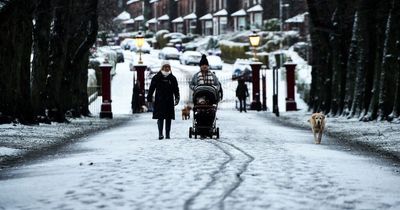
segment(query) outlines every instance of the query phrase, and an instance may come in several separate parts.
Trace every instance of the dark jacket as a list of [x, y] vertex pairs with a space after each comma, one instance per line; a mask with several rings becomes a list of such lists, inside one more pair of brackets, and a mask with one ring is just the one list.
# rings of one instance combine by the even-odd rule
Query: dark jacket
[[248, 96], [249, 96], [247, 85], [243, 82], [239, 82], [236, 90], [236, 96], [240, 99], [238, 100], [243, 100]]
[[153, 96], [154, 91], [156, 91], [154, 105], [153, 115], [153, 119], [175, 119], [174, 104], [174, 95], [176, 100], [180, 101], [179, 100], [180, 97], [178, 84], [175, 76], [172, 75], [172, 73], [165, 78], [160, 71], [152, 78], [147, 97], [147, 102], [152, 102]]

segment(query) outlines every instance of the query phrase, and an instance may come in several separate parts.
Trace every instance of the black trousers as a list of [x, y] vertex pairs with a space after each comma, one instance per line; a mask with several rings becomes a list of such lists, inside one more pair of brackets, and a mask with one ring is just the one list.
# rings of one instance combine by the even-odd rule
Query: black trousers
[[246, 98], [242, 99], [239, 99], [240, 107], [239, 108], [240, 112], [245, 111], [246, 113]]
[[164, 120], [165, 120], [166, 123], [165, 124], [166, 137], [169, 137], [170, 135], [171, 123], [171, 119], [159, 119], [157, 121], [158, 126], [159, 136], [163, 136], [163, 130]]

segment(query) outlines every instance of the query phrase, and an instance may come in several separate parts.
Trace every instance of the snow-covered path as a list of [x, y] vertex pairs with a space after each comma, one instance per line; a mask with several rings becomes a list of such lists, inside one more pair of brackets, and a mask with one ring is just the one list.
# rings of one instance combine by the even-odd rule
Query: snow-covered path
[[151, 119], [151, 114], [144, 114], [136, 116], [125, 126], [89, 137], [77, 144], [72, 145], [34, 162], [3, 173], [0, 179], [0, 208], [7, 209], [267, 209], [400, 209], [399, 187], [400, 176], [394, 172], [394, 168], [380, 163], [373, 159], [343, 151], [339, 147], [332, 145], [332, 140], [328, 138], [323, 139], [323, 145], [314, 145], [311, 134], [305, 131], [278, 126], [257, 112], [241, 113], [228, 109], [222, 109], [218, 112], [221, 140], [188, 139], [188, 128], [192, 122], [178, 119], [173, 122], [171, 140], [157, 140], [156, 121]]

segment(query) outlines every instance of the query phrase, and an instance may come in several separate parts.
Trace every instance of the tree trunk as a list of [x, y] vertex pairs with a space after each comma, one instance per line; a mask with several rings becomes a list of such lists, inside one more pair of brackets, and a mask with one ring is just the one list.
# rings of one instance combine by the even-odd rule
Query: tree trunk
[[346, 76], [345, 95], [343, 103], [343, 111], [341, 115], [346, 116], [350, 115], [351, 104], [353, 103], [355, 82], [356, 63], [356, 59], [358, 56], [359, 51], [357, 50], [358, 42], [357, 35], [358, 37], [359, 31], [359, 16], [357, 11], [354, 16], [354, 20], [352, 30], [352, 37], [351, 39], [346, 68]]
[[39, 0], [36, 6], [35, 15], [35, 23], [33, 37], [33, 49], [32, 72], [32, 104], [35, 116], [45, 116], [46, 103], [46, 78], [48, 73], [49, 63], [49, 53], [50, 31], [50, 25], [52, 18], [52, 11], [51, 0]]
[[0, 82], [0, 116], [8, 116], [8, 119], [15, 119], [22, 123], [33, 123], [33, 117], [30, 100], [31, 96], [30, 91], [30, 61], [32, 41], [32, 18], [33, 6], [31, 1], [19, 0], [6, 2], [0, 10], [0, 47], [0, 77], [2, 78]]
[[398, 19], [394, 19], [394, 17], [399, 17], [398, 12], [399, 8], [399, 4], [397, 0], [394, 0], [392, 8], [389, 15], [387, 27], [386, 32], [386, 36], [384, 48], [382, 68], [380, 82], [379, 100], [378, 111], [378, 120], [383, 120], [387, 119], [392, 110], [394, 105], [395, 91], [393, 87], [396, 87], [395, 78], [393, 78], [393, 74], [394, 76], [398, 70], [398, 66], [396, 69], [397, 60], [396, 51], [396, 43], [399, 35], [395, 36], [399, 26]]
[[71, 0], [57, 0], [55, 4], [55, 13], [53, 26], [53, 30], [51, 34], [50, 57], [50, 65], [49, 72], [46, 83], [46, 86], [48, 94], [47, 100], [49, 118], [53, 121], [60, 122], [66, 122], [65, 113], [65, 93], [62, 92], [62, 85], [65, 81], [63, 77], [64, 77], [66, 69], [65, 68], [67, 50], [68, 43], [70, 38], [68, 29], [69, 29], [70, 12], [71, 4]]
[[359, 41], [358, 50], [360, 51], [357, 59], [355, 87], [354, 92], [354, 97], [353, 101], [350, 115], [351, 117], [356, 116], [358, 117], [367, 110], [366, 101], [370, 102], [369, 99], [370, 93], [367, 92], [369, 88], [369, 81], [372, 77], [371, 76], [371, 69], [373, 69], [373, 61], [374, 59], [372, 55], [371, 49], [375, 44], [371, 41], [371, 37], [373, 37], [373, 32], [370, 27], [375, 25], [375, 21], [371, 19], [371, 15], [373, 18], [375, 4], [374, 0], [361, 0], [358, 11], [359, 17], [359, 33], [357, 37]]
[[[329, 48], [329, 33], [331, 30], [329, 23], [329, 17], [331, 16], [328, 9], [323, 10], [322, 8], [327, 5], [329, 5], [329, 2], [323, 1], [307, 0], [308, 5], [310, 17], [310, 32], [312, 47], [312, 55], [311, 59], [312, 71], [312, 83], [310, 93], [310, 103], [314, 112], [321, 111], [325, 111], [329, 105], [325, 99], [330, 98], [330, 93], [327, 93], [326, 90], [330, 91], [330, 78], [331, 68], [329, 71], [330, 64], [331, 64]], [[328, 87], [324, 86], [328, 84]]]
[[385, 37], [385, 31], [387, 27], [388, 23], [388, 19], [389, 9], [390, 4], [386, 2], [381, 2], [376, 10], [377, 16], [377, 20], [375, 25], [377, 25], [374, 30], [376, 34], [375, 39], [376, 46], [370, 50], [375, 53], [374, 64], [374, 72], [371, 93], [370, 101], [368, 107], [368, 111], [366, 115], [361, 119], [364, 121], [368, 121], [376, 119], [377, 115], [378, 106], [379, 98], [380, 80], [382, 64], [383, 49]]

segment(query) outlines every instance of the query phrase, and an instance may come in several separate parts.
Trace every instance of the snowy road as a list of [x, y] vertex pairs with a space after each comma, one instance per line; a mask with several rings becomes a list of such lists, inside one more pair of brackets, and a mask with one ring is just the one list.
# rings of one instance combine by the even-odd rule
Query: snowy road
[[235, 110], [223, 109], [218, 112], [221, 140], [198, 140], [188, 138], [188, 128], [191, 122], [178, 119], [173, 122], [171, 140], [157, 140], [156, 125], [150, 114], [144, 114], [134, 117], [126, 126], [95, 135], [41, 159], [12, 170], [2, 172], [0, 183], [0, 209], [239, 209], [400, 209], [399, 187], [400, 177], [389, 164], [382, 163], [374, 159], [344, 151], [345, 149], [334, 145], [333, 140], [325, 138], [322, 145], [313, 145], [310, 132], [277, 126], [257, 112], [238, 114]]

